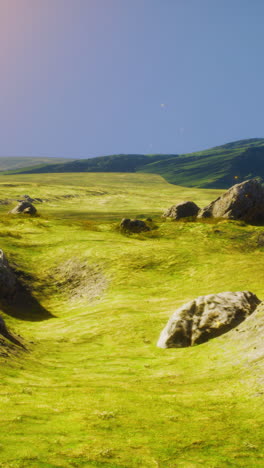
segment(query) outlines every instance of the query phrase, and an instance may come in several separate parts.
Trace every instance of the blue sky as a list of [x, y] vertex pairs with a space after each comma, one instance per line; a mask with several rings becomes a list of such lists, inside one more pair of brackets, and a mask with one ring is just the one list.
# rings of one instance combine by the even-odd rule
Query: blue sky
[[263, 137], [264, 79], [263, 47], [264, 43], [264, 2], [259, 0], [6, 0], [0, 0], [0, 61], [1, 65], [0, 94], [0, 156], [61, 156], [79, 158], [119, 153], [181, 153], [194, 151], [245, 138]]

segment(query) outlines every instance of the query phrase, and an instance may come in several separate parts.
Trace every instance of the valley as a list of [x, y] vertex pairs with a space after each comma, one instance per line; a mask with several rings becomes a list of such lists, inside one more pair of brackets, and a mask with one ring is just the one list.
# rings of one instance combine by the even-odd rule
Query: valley
[[[161, 214], [173, 204], [191, 199], [202, 208], [223, 193], [223, 189], [188, 187], [170, 184], [158, 174], [134, 173], [73, 173], [14, 174], [0, 176], [0, 200], [9, 200], [7, 205], [0, 204], [0, 245], [12, 266], [35, 299], [35, 306], [27, 308], [26, 303], [16, 313], [2, 307], [1, 314], [9, 328], [16, 336], [20, 335], [27, 352], [4, 340], [0, 347], [1, 372], [0, 395], [2, 409], [0, 447], [0, 468], [67, 468], [71, 467], [130, 468], [262, 467], [264, 463], [263, 436], [263, 358], [264, 309], [252, 316], [232, 331], [201, 345], [180, 349], [158, 349], [157, 342], [161, 331], [174, 310], [197, 296], [225, 291], [251, 291], [263, 300], [264, 271], [262, 267], [264, 252], [262, 238], [264, 226], [253, 226], [239, 221], [202, 219], [191, 222], [165, 220]], [[123, 217], [153, 220], [153, 230], [138, 234], [123, 234], [118, 228]], [[44, 200], [35, 204], [37, 216], [7, 214], [24, 194]]]

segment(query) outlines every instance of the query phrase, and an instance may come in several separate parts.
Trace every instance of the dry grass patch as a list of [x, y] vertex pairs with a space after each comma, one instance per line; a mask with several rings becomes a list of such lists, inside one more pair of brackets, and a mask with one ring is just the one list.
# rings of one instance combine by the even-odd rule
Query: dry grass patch
[[72, 300], [86, 299], [89, 301], [93, 301], [101, 297], [107, 287], [108, 282], [100, 266], [96, 264], [90, 265], [84, 260], [73, 257], [59, 264], [53, 271], [52, 278], [53, 286], [55, 286], [64, 293]]

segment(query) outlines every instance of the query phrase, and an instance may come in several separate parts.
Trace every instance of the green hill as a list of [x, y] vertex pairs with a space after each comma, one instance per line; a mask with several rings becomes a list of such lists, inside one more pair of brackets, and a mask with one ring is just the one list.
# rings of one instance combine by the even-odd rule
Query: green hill
[[0, 171], [9, 171], [9, 170], [13, 172], [22, 168], [24, 169], [27, 168], [38, 167], [43, 165], [61, 163], [70, 161], [71, 160], [66, 158], [40, 157], [14, 157], [10, 156], [8, 157], [0, 157]]
[[249, 139], [230, 143], [203, 151], [179, 155], [168, 155], [156, 154], [152, 155], [126, 154], [114, 155], [78, 160], [56, 164], [50, 164], [15, 171], [21, 173], [42, 173], [77, 172], [125, 172], [123, 173], [141, 172], [158, 174], [165, 178], [170, 183], [189, 187], [214, 188], [227, 188], [236, 183], [254, 177], [259, 177], [264, 178], [264, 139]]
[[250, 140], [242, 140], [199, 152], [181, 155], [176, 158], [169, 158], [146, 165], [141, 171], [160, 174], [170, 183], [186, 186], [202, 187], [207, 188], [227, 188], [238, 182], [254, 177], [259, 177], [264, 178], [264, 139], [252, 139]]
[[55, 164], [43, 165], [37, 168], [33, 167], [16, 171], [18, 173], [35, 173], [80, 172], [121, 172], [130, 173], [139, 171], [151, 162], [160, 161], [167, 158], [174, 158], [178, 155], [160, 155], [122, 154], [118, 155], [113, 155], [97, 157], [88, 159], [74, 160], [74, 161]]

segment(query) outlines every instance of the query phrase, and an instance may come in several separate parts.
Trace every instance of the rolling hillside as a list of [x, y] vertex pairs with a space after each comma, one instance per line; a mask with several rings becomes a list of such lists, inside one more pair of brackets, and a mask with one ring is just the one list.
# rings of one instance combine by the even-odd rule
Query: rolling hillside
[[54, 164], [68, 162], [71, 160], [66, 158], [40, 157], [12, 157], [0, 157], [0, 171], [9, 171], [9, 170], [13, 172], [22, 168], [24, 169], [30, 167], [30, 168], [34, 167], [37, 168], [41, 165]]
[[132, 154], [121, 154], [117, 155], [104, 156], [87, 159], [77, 160], [56, 164], [43, 165], [37, 168], [33, 167], [16, 171], [16, 173], [24, 174], [25, 173], [57, 173], [61, 172], [65, 173], [70, 172], [120, 172], [129, 173], [138, 172], [150, 163], [153, 163], [157, 161], [161, 161], [164, 159], [170, 158], [174, 159], [178, 155], [160, 155], [162, 154], [154, 155]]
[[192, 187], [190, 186], [205, 188], [228, 188], [235, 183], [254, 177], [264, 177], [264, 139], [254, 139], [252, 140], [243, 140], [231, 143], [204, 151], [182, 155], [176, 158], [169, 158], [164, 160], [149, 164], [141, 170], [145, 172], [161, 174], [169, 183]]
[[190, 187], [213, 188], [227, 188], [236, 183], [254, 177], [259, 177], [264, 178], [264, 139], [249, 139], [230, 143], [203, 151], [179, 155], [130, 155], [124, 154], [99, 157], [55, 164], [44, 165], [20, 170], [15, 172], [24, 173], [91, 172], [141, 172], [158, 174], [165, 178], [169, 183]]

